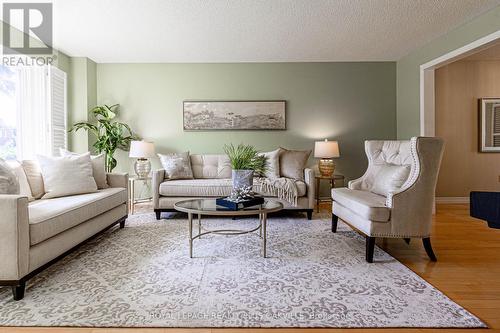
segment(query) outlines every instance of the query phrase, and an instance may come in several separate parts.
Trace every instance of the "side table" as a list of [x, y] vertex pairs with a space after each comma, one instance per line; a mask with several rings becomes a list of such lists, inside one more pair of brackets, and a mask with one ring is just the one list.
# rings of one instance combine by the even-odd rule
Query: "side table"
[[327, 198], [320, 198], [320, 188], [321, 180], [328, 180], [330, 185], [330, 192], [332, 190], [331, 189], [337, 187], [337, 183], [338, 181], [342, 181], [342, 186], [344, 186], [345, 177], [339, 174], [335, 174], [329, 177], [320, 175], [315, 175], [316, 183], [316, 194], [317, 212], [319, 212], [319, 205], [321, 201], [331, 201], [331, 195]]
[[[152, 202], [151, 187], [151, 182], [152, 178], [150, 177], [140, 178], [136, 176], [130, 176], [129, 179], [128, 189], [129, 207], [129, 212], [133, 215], [135, 211], [135, 204], [145, 202]], [[139, 198], [136, 198], [135, 193], [136, 182], [142, 182], [141, 192]], [[144, 193], [148, 191], [148, 193], [145, 197]]]

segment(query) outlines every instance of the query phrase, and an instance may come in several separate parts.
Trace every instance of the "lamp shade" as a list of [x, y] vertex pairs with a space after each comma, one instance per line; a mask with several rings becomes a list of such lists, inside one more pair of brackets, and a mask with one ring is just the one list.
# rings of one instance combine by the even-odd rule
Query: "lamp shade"
[[338, 143], [337, 141], [329, 141], [326, 139], [323, 141], [319, 141], [315, 142], [314, 157], [319, 158], [330, 158], [339, 157], [340, 155]]
[[134, 158], [147, 158], [154, 157], [155, 153], [155, 150], [154, 145], [152, 142], [142, 141], [131, 141], [130, 149], [129, 153], [129, 157]]

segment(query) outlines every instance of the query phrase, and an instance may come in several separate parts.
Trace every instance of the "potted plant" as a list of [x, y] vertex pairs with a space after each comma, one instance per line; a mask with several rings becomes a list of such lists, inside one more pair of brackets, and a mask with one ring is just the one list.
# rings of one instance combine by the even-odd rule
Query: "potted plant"
[[254, 174], [261, 176], [265, 173], [267, 165], [266, 158], [264, 155], [259, 155], [258, 151], [253, 146], [240, 144], [236, 147], [232, 144], [224, 146], [224, 152], [228, 155], [232, 169], [232, 181], [233, 189], [241, 189], [251, 187], [253, 184], [253, 180]]
[[90, 110], [90, 114], [95, 118], [95, 123], [87, 122], [78, 122], [73, 125], [69, 132], [83, 129], [93, 134], [97, 139], [93, 146], [98, 153], [105, 152], [106, 156], [106, 171], [111, 173], [117, 164], [114, 154], [117, 148], [125, 151], [129, 150], [131, 141], [139, 139], [132, 131], [127, 124], [112, 120], [116, 117], [118, 104], [109, 106], [107, 105], [97, 106]]

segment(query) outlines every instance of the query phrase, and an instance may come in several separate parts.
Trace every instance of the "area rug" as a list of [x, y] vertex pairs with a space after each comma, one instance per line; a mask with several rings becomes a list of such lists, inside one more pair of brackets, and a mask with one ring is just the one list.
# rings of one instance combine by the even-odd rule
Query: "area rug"
[[[332, 327], [355, 328], [382, 327], [485, 327], [484, 323], [379, 248], [375, 249], [375, 263], [369, 264], [364, 261], [364, 239], [345, 225], [340, 224], [338, 234], [331, 233], [328, 218], [309, 220], [297, 215], [270, 218], [268, 225], [268, 259], [261, 256], [261, 240], [257, 234], [234, 236], [208, 235], [194, 241], [194, 259], [188, 256], [188, 228], [185, 216], [179, 214], [157, 222], [153, 214], [130, 216], [124, 229], [112, 229], [88, 243], [72, 254], [28, 282], [25, 299], [13, 302], [9, 288], [0, 288], [0, 325], [25, 326], [172, 327]], [[249, 228], [259, 223], [254, 217], [234, 220], [213, 218], [205, 220], [206, 229], [236, 224], [240, 228]]]

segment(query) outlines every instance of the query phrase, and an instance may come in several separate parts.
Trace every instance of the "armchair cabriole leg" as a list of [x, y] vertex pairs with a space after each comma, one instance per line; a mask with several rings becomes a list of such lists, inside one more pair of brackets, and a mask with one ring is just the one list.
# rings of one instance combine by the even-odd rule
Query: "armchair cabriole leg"
[[338, 216], [337, 216], [332, 213], [332, 233], [336, 233], [337, 229], [338, 221]]
[[156, 220], [160, 220], [161, 218], [161, 211], [159, 210], [155, 210]]
[[24, 298], [26, 283], [25, 281], [18, 281], [20, 282], [16, 285], [13, 285], [12, 288], [13, 299], [16, 301], [18, 301]]
[[366, 261], [369, 263], [373, 263], [373, 259], [375, 243], [375, 237], [366, 236]]
[[430, 237], [428, 237], [422, 239], [425, 250], [427, 254], [431, 261], [437, 261], [437, 259], [433, 251], [431, 244]]

